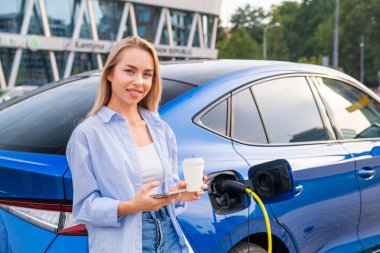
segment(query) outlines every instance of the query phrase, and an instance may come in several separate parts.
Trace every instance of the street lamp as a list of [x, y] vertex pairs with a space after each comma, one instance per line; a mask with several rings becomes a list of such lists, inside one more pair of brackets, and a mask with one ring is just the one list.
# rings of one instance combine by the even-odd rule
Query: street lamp
[[262, 26], [263, 32], [263, 58], [266, 59], [267, 59], [267, 31], [268, 29], [281, 26], [282, 25], [278, 22], [275, 23], [271, 25], [267, 25], [269, 24]]

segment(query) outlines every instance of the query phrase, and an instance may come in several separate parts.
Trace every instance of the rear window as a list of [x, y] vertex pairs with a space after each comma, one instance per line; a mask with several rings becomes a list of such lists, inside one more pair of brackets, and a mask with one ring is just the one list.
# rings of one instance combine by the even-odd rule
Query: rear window
[[[86, 116], [93, 104], [98, 90], [99, 76], [95, 76], [64, 84], [42, 92], [10, 105], [0, 111], [0, 149], [40, 153], [59, 154], [64, 154], [68, 140], [73, 130]], [[162, 105], [170, 101], [194, 87], [190, 85], [169, 80], [163, 80], [163, 86]]]

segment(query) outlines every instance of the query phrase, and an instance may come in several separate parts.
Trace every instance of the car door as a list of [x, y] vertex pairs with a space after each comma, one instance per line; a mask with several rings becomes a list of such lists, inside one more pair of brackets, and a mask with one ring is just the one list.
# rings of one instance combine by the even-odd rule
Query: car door
[[260, 82], [235, 92], [232, 97], [232, 120], [231, 133], [235, 150], [252, 166], [269, 160], [282, 159], [288, 160], [293, 170], [294, 179], [297, 186], [297, 193], [292, 199], [280, 202], [271, 203], [270, 207], [279, 223], [291, 234], [299, 252], [323, 252], [327, 251], [344, 252], [356, 252], [361, 250], [357, 235], [357, 230], [360, 213], [360, 197], [355, 169], [355, 164], [350, 154], [341, 144], [334, 140], [334, 135], [325, 112], [319, 109], [321, 102], [320, 98], [315, 95], [315, 87], [310, 85], [310, 79], [303, 76], [294, 75], [278, 77]]
[[342, 140], [342, 145], [353, 155], [356, 165], [357, 178], [361, 192], [361, 211], [359, 227], [358, 231], [360, 240], [364, 249], [370, 249], [372, 250], [380, 248], [380, 147], [380, 103], [360, 88], [343, 81], [324, 77], [317, 77], [317, 87], [322, 99], [325, 104], [337, 136]]

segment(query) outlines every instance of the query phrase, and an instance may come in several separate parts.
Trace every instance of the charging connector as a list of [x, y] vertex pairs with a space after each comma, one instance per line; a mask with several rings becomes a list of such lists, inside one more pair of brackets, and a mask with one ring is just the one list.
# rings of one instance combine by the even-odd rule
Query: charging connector
[[268, 215], [265, 207], [259, 196], [246, 185], [240, 182], [232, 180], [221, 180], [216, 184], [215, 185], [214, 190], [219, 194], [221, 195], [226, 192], [238, 192], [243, 193], [243, 192], [251, 195], [259, 205], [263, 213], [266, 225], [267, 230], [268, 242], [268, 253], [272, 253], [272, 242], [271, 229]]

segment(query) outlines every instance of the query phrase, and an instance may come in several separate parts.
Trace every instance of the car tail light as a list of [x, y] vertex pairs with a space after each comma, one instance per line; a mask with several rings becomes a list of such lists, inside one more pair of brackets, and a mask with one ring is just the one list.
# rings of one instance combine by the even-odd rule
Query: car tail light
[[52, 201], [46, 200], [24, 199], [0, 199], [0, 208], [36, 226], [61, 235], [87, 235], [88, 233], [84, 224], [74, 224], [72, 220], [72, 206], [70, 201]]

